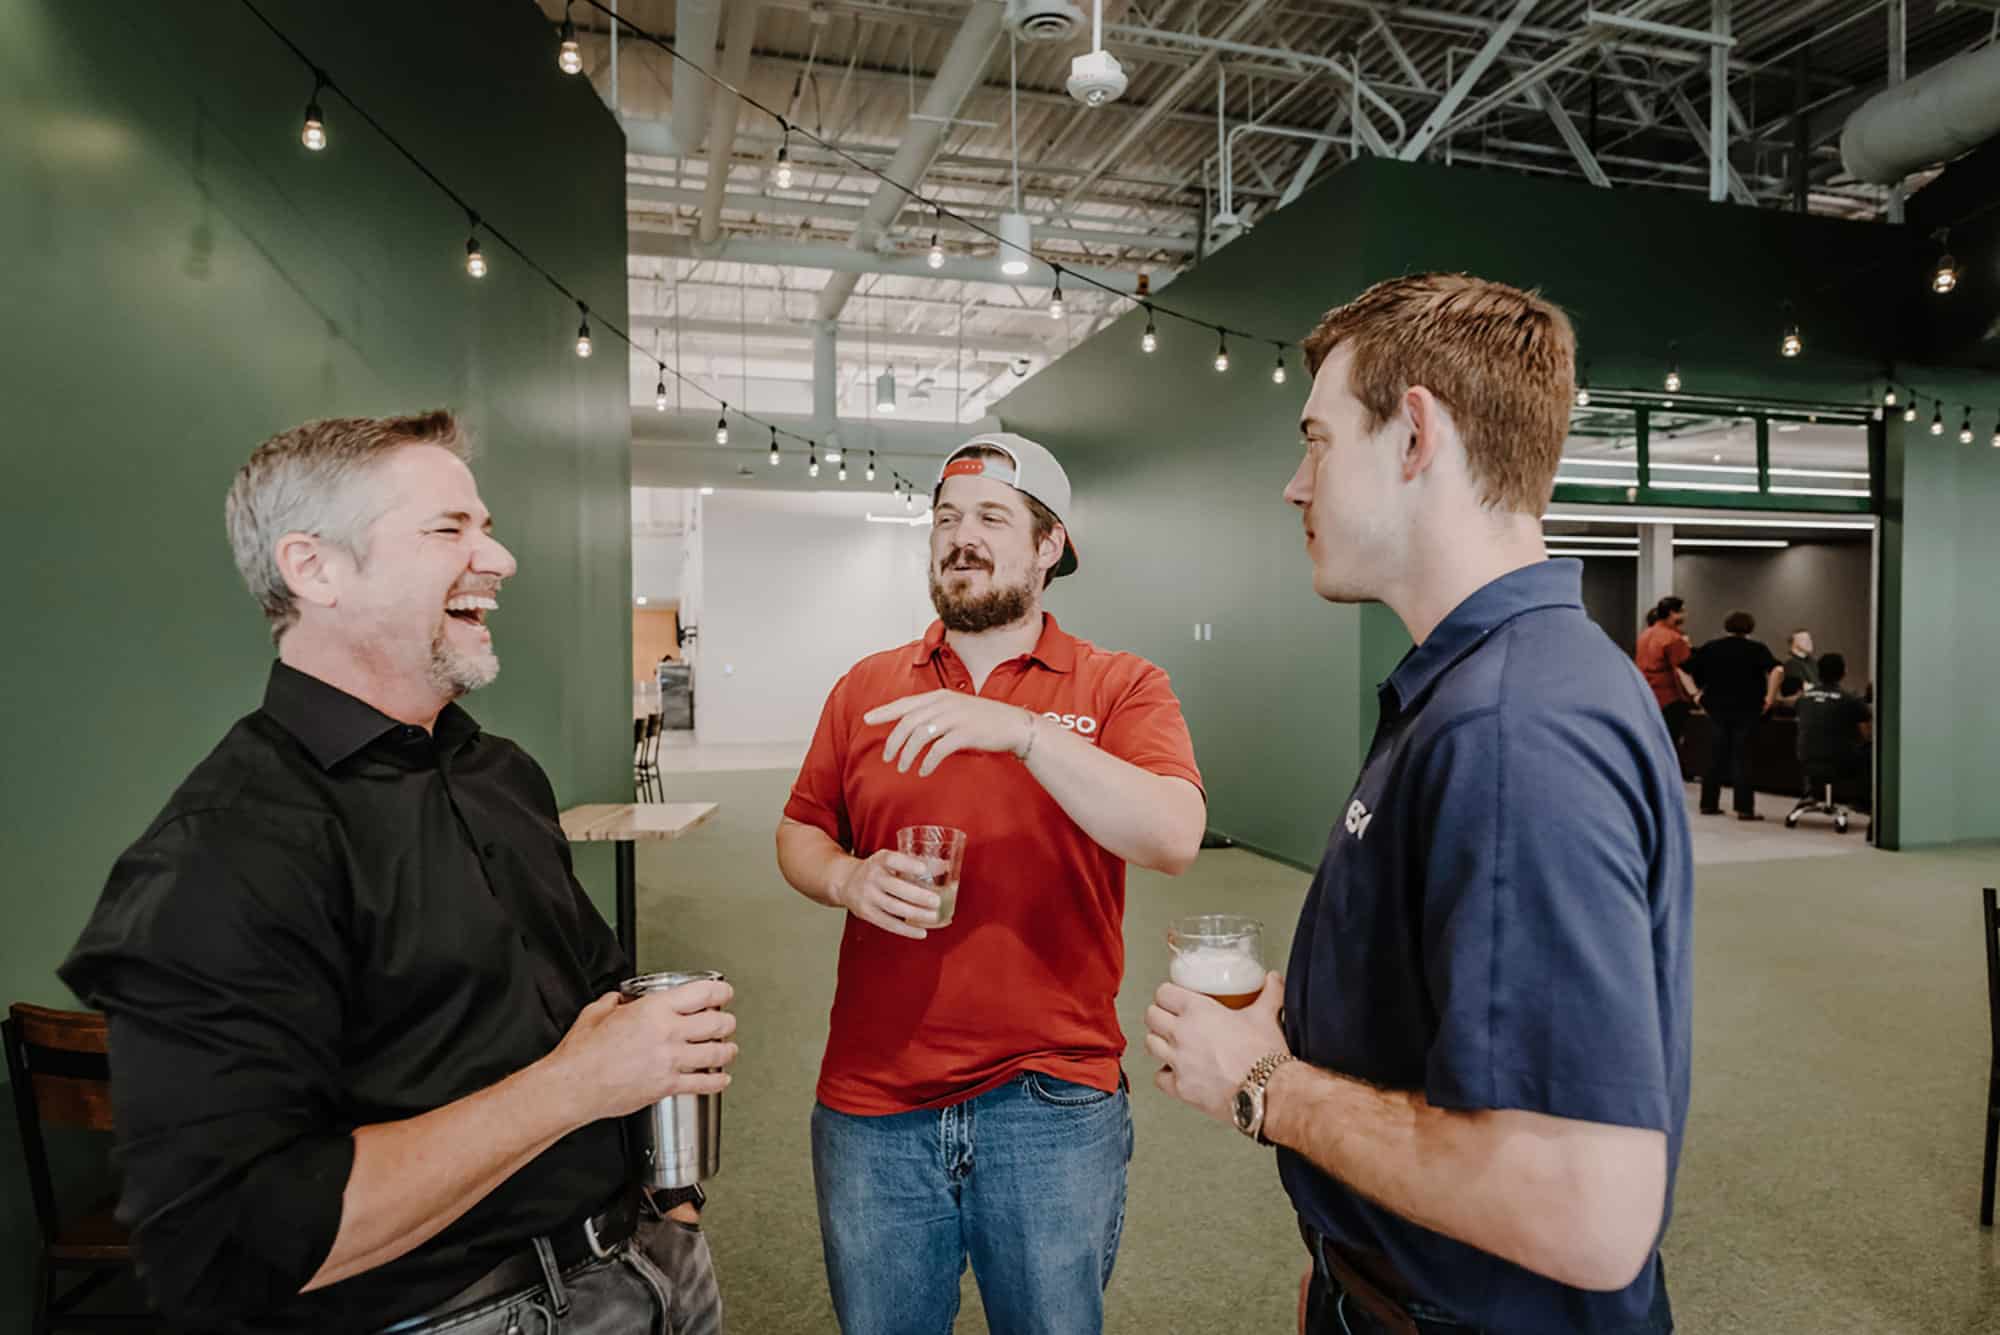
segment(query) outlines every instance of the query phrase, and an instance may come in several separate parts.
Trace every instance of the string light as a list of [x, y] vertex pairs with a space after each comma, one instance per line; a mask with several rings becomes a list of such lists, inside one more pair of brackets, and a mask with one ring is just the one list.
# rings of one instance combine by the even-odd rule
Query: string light
[[1970, 445], [1973, 441], [1974, 437], [1971, 416], [1971, 408], [1967, 404], [1959, 435], [1960, 444]]
[[844, 461], [840, 465], [838, 470], [837, 477], [839, 481], [845, 483], [848, 479], [848, 470]]
[[1218, 329], [1218, 349], [1213, 362], [1214, 368], [1218, 373], [1225, 373], [1229, 369], [1230, 361], [1226, 345], [1226, 334]]
[[581, 72], [582, 63], [575, 25], [569, 13], [569, 6], [566, 2], [564, 20], [561, 28], [558, 64], [562, 72], [568, 75], [575, 75]]
[[769, 455], [769, 465], [773, 468], [779, 467], [782, 461], [782, 457], [777, 428], [772, 425]]
[[820, 467], [817, 455], [816, 445], [809, 456], [809, 476], [816, 479], [820, 473]]
[[877, 474], [875, 458], [876, 453], [872, 448], [869, 452], [868, 464], [865, 475], [867, 481], [871, 482], [875, 481]]
[[1944, 424], [1941, 414], [1941, 402], [1934, 411], [1934, 415], [1930, 427], [1930, 433], [1935, 436], [1942, 435], [1944, 428]]
[[1947, 294], [1955, 290], [1958, 283], [1958, 270], [1955, 259], [1948, 251], [1948, 228], [1940, 227], [1933, 234], [1942, 252], [1931, 277], [1931, 290], [1937, 294]]
[[315, 86], [305, 110], [301, 137], [304, 147], [315, 152], [324, 150], [328, 141], [324, 125], [323, 113], [318, 102], [318, 95], [326, 84], [325, 76], [315, 69]]
[[1154, 353], [1158, 345], [1157, 331], [1152, 306], [1148, 303], [1145, 307], [1147, 314], [1147, 323], [1140, 344], [1142, 352], [1148, 354]]
[[1992, 441], [1993, 448], [2000, 449], [2000, 419], [1996, 419], [1996, 424], [1994, 430]]
[[1676, 393], [1681, 390], [1683, 382], [1678, 366], [1677, 355], [1674, 355], [1677, 344], [1670, 344], [1670, 366], [1664, 379], [1664, 388], [1669, 393]]
[[466, 246], [466, 269], [469, 275], [476, 279], [485, 277], [489, 268], [481, 250], [476, 234], [469, 236]]
[[592, 340], [588, 317], [588, 307], [579, 301], [578, 307], [582, 317], [580, 323], [577, 336], [576, 351], [578, 358], [589, 358], [592, 353]]
[[1282, 386], [1287, 382], [1287, 372], [1285, 364], [1285, 354], [1283, 345], [1278, 345], [1278, 350], [1271, 377], [1274, 384]]
[[668, 393], [664, 382], [665, 366], [663, 362], [659, 366], [659, 377], [656, 382], [655, 401], [656, 411], [664, 414], [668, 405]]
[[1904, 422], [1915, 422], [1918, 415], [1918, 410], [1914, 394], [1912, 400], [1904, 409], [1902, 414]]
[[788, 153], [790, 128], [786, 126], [781, 144], [777, 153], [774, 175], [774, 186], [781, 191], [789, 191], [793, 185], [793, 172]]
[[1892, 407], [1896, 405], [1898, 400], [1896, 390], [1893, 384], [1886, 386], [1883, 401], [1884, 405], [1888, 407]]
[[1802, 340], [1796, 322], [1787, 326], [1781, 341], [1780, 354], [1787, 358], [1796, 358], [1801, 355], [1803, 348]]
[[913, 490], [906, 486], [903, 493], [903, 498], [906, 511], [913, 510]]
[[728, 406], [726, 402], [722, 405], [716, 426], [715, 439], [718, 446], [726, 446], [729, 441], [729, 435], [727, 419]]
[[945, 254], [940, 242], [941, 210], [936, 210], [934, 220], [934, 227], [927, 259], [928, 267], [934, 271], [942, 268], [945, 262]]
[[1065, 305], [1062, 294], [1061, 285], [1061, 268], [1056, 268], [1055, 273], [1054, 287], [1048, 309], [1050, 319], [1061, 320], [1065, 313]]

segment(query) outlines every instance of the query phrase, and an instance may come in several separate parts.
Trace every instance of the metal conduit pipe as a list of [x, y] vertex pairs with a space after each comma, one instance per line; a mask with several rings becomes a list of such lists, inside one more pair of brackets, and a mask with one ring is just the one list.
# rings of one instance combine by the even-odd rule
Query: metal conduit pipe
[[1841, 156], [1846, 170], [1857, 179], [1876, 184], [1894, 184], [1915, 170], [1954, 158], [2000, 133], [2000, 43], [1958, 55], [1872, 97], [1849, 117], [1841, 134]]

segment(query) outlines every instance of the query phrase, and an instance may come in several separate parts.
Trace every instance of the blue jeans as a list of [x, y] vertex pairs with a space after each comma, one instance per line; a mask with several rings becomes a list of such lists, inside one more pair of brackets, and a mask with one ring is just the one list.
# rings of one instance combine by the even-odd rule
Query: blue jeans
[[850, 1335], [949, 1335], [959, 1309], [960, 1276], [969, 1258], [993, 1335], [1072, 1335], [1102, 1331], [1103, 1299], [1120, 1241], [1133, 1136], [1128, 1096], [1027, 1072], [993, 1090], [948, 1108], [873, 1117], [850, 1116], [816, 1104], [812, 1120], [812, 1146], [819, 1215], [832, 1299], [842, 1330]]

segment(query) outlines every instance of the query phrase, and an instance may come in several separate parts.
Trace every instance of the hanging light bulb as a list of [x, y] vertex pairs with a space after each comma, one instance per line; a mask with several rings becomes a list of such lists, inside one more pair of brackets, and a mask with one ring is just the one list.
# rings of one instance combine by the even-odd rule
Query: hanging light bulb
[[480, 247], [476, 235], [469, 237], [466, 247], [466, 269], [469, 275], [476, 279], [485, 277], [489, 269]]
[[1883, 400], [1884, 405], [1888, 407], [1892, 407], [1896, 405], [1898, 401], [1898, 396], [1895, 388], [1892, 384], [1886, 387]]
[[1049, 314], [1052, 319], [1061, 320], [1065, 313], [1065, 304], [1063, 300], [1061, 286], [1061, 271], [1058, 267], [1055, 271], [1054, 287], [1048, 309]]
[[903, 494], [903, 498], [906, 511], [913, 509], [913, 491], [906, 487]]
[[1286, 383], [1287, 377], [1284, 349], [1280, 344], [1271, 377], [1273, 384], [1282, 386]]
[[1970, 445], [1974, 438], [1974, 433], [1971, 420], [1971, 410], [1967, 405], [1959, 434], [1960, 443]]
[[820, 473], [820, 467], [817, 455], [816, 446], [809, 455], [809, 476], [816, 479]]
[[558, 64], [563, 74], [574, 75], [580, 73], [582, 64], [576, 29], [566, 4], [565, 15], [560, 34]]
[[1670, 364], [1664, 379], [1664, 387], [1667, 393], [1678, 393], [1682, 386], [1682, 378], [1678, 368], [1677, 347], [1677, 342], [1669, 344]]
[[1027, 215], [1017, 212], [1001, 213], [998, 222], [1000, 271], [1010, 277], [1017, 277], [1028, 273], [1032, 252], [1032, 225]]
[[945, 262], [945, 254], [940, 242], [939, 225], [942, 215], [941, 209], [936, 211], [934, 219], [934, 228], [927, 260], [928, 267], [934, 271], [942, 268]]
[[315, 71], [315, 87], [305, 110], [301, 139], [305, 148], [315, 152], [323, 150], [328, 142], [323, 120], [323, 113], [317, 100], [319, 91], [325, 86], [324, 78]]
[[848, 470], [844, 461], [838, 468], [837, 479], [841, 482], [845, 483], [848, 479]]
[[897, 408], [895, 379], [892, 366], [879, 376], [876, 383], [876, 411], [886, 414], [894, 414]]
[[576, 352], [579, 358], [588, 358], [592, 352], [592, 344], [587, 307], [579, 302], [579, 309], [582, 316], [577, 336]]
[[668, 395], [664, 380], [664, 367], [662, 363], [659, 373], [659, 377], [656, 381], [656, 395], [655, 399], [656, 411], [665, 412], [668, 405]]
[[1214, 359], [1214, 369], [1219, 373], [1224, 373], [1229, 369], [1230, 361], [1226, 345], [1226, 334], [1218, 329], [1218, 349]]
[[1933, 235], [1940, 245], [1942, 252], [1933, 273], [1931, 283], [1932, 292], [1945, 295], [1955, 290], [1958, 282], [1958, 270], [1955, 259], [1948, 251], [1948, 228], [1939, 228]]
[[1930, 433], [1935, 436], [1942, 435], [1944, 428], [1944, 424], [1941, 414], [1941, 402], [1934, 411], [1934, 415], [1930, 427]]
[[727, 446], [729, 439], [727, 416], [728, 405], [724, 403], [716, 425], [715, 439], [718, 446]]
[[1586, 382], [1580, 381], [1575, 394], [1575, 403], [1577, 407], [1588, 407], [1591, 401], [1590, 392]]
[[1147, 324], [1141, 340], [1142, 353], [1151, 354], [1157, 350], [1158, 340], [1153, 310], [1149, 303], [1145, 308], [1147, 312]]
[[865, 475], [867, 481], [872, 482], [876, 479], [877, 472], [875, 458], [875, 451], [871, 449], [869, 452], [869, 457], [868, 464]]
[[2000, 420], [1996, 420], [1992, 441], [1993, 448], [2000, 449]]
[[1787, 358], [1795, 358], [1801, 355], [1803, 346], [1801, 336], [1797, 325], [1794, 323], [1787, 326], [1781, 341], [1781, 355]]
[[789, 140], [790, 126], [786, 123], [781, 144], [776, 155], [772, 177], [774, 187], [780, 191], [788, 191], [793, 188], [794, 179], [793, 170], [789, 157]]
[[1905, 407], [1902, 414], [1904, 422], [1912, 422], [1916, 421], [1918, 414], [1918, 409], [1914, 400]]
[[777, 428], [773, 425], [771, 432], [769, 455], [769, 465], [774, 468], [780, 467], [782, 460]]

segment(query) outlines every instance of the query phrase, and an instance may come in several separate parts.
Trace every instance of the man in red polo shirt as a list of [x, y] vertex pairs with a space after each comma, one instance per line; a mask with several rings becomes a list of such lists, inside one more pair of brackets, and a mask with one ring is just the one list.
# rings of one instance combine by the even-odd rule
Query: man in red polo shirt
[[[1205, 824], [1205, 803], [1185, 721], [1163, 670], [1133, 655], [1108, 652], [1066, 634], [1040, 606], [1046, 584], [1079, 565], [1066, 528], [1070, 483], [1048, 450], [1016, 434], [976, 436], [947, 460], [934, 495], [929, 585], [940, 619], [921, 641], [864, 659], [833, 688], [777, 835], [781, 872], [809, 900], [847, 911], [834, 1004], [811, 1129], [818, 1204], [833, 1304], [848, 1335], [931, 1335], [951, 1327], [968, 1258], [995, 1334], [1097, 1332], [1122, 1224], [1132, 1134], [1115, 1000], [1123, 969], [1122, 916], [1127, 862], [1177, 875], [1193, 862]], [[956, 827], [969, 835], [955, 917], [940, 927], [937, 894], [909, 880], [925, 867], [895, 852], [897, 829], [915, 824]]]

